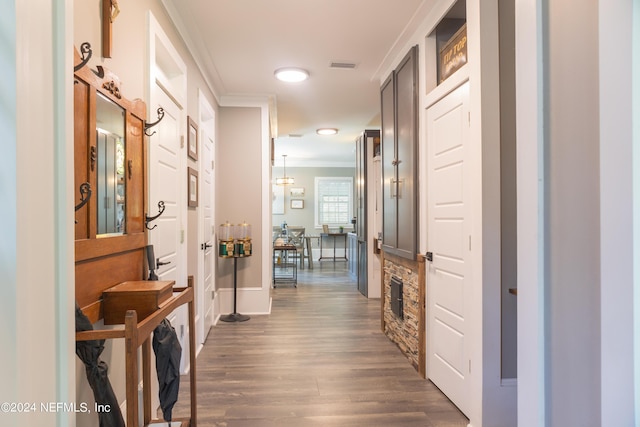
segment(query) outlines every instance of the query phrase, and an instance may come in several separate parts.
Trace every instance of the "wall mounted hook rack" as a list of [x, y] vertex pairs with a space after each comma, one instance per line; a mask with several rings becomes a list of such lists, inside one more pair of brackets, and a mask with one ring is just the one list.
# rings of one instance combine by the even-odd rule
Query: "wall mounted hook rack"
[[86, 182], [85, 182], [80, 185], [79, 190], [81, 196], [79, 204], [75, 206], [75, 211], [77, 211], [87, 204], [92, 195], [92, 191], [90, 183]]
[[[82, 43], [80, 48], [81, 58], [81, 62], [74, 66], [74, 72], [78, 72], [81, 69], [88, 63], [91, 58], [93, 53], [91, 46], [89, 42]], [[104, 78], [104, 70], [102, 66], [98, 66], [98, 71], [94, 70], [91, 70], [94, 74], [100, 78]]]
[[159, 213], [152, 217], [147, 216], [149, 215], [145, 215], [145, 226], [147, 230], [152, 230], [156, 228], [157, 224], [152, 227], [149, 227], [149, 223], [155, 220], [161, 216], [165, 210], [165, 206], [164, 201], [159, 201], [158, 203], [158, 207]]
[[81, 44], [80, 48], [81, 58], [81, 62], [77, 65], [74, 66], [74, 72], [76, 72], [83, 68], [89, 61], [92, 56], [92, 51], [90, 43], [86, 42], [85, 42]]
[[155, 134], [156, 132], [154, 131], [151, 133], [148, 132], [149, 129], [157, 125], [164, 117], [164, 111], [162, 107], [159, 107], [157, 110], [158, 120], [152, 123], [145, 123], [144, 127], [146, 127], [144, 131], [147, 136], [151, 136]]

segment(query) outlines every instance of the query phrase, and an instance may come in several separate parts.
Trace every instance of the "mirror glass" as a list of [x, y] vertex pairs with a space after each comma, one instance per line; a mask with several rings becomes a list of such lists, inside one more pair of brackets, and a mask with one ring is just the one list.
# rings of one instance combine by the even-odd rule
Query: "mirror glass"
[[125, 201], [126, 197], [125, 174], [125, 112], [120, 106], [98, 93], [96, 107], [96, 125], [97, 137], [96, 141], [97, 161], [96, 165], [97, 173], [97, 235], [120, 235], [125, 233]]

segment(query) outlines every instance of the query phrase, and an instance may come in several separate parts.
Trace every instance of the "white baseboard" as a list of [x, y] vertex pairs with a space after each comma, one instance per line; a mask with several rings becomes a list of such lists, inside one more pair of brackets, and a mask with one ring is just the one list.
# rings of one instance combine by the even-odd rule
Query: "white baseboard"
[[[270, 287], [253, 287], [249, 288], [241, 288], [237, 289], [237, 298], [236, 305], [238, 313], [252, 315], [257, 315], [270, 314], [271, 310], [271, 304]], [[218, 290], [220, 309], [220, 314], [232, 313], [234, 305], [234, 292], [233, 288], [224, 288]]]

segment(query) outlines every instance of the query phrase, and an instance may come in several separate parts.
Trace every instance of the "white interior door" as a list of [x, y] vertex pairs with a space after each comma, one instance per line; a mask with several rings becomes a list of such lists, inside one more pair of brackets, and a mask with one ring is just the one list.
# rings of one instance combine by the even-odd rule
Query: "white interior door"
[[202, 328], [198, 335], [199, 343], [204, 343], [210, 328], [212, 327], [214, 318], [213, 302], [214, 292], [214, 272], [217, 247], [213, 228], [214, 224], [213, 216], [214, 212], [214, 175], [213, 171], [214, 163], [214, 143], [213, 136], [207, 126], [201, 126], [203, 130], [201, 136], [201, 144], [202, 160], [200, 170], [202, 185], [201, 183], [202, 217], [202, 225], [201, 250], [203, 273], [202, 281], [203, 285], [202, 308], [203, 317]]
[[152, 212], [158, 201], [163, 201], [165, 205], [165, 212], [150, 226], [158, 226], [149, 232], [149, 241], [153, 244], [156, 258], [162, 265], [158, 266], [157, 273], [160, 280], [176, 280], [177, 284], [182, 282], [178, 273], [181, 229], [181, 222], [180, 199], [181, 189], [179, 183], [183, 181], [181, 172], [180, 161], [182, 129], [181, 110], [169, 96], [157, 86], [154, 105], [161, 105], [165, 113], [163, 120], [153, 129], [157, 133], [150, 139], [150, 170], [149, 183], [150, 205]]
[[[158, 265], [156, 270], [159, 280], [175, 280], [177, 285], [186, 285], [186, 275], [183, 270], [184, 263], [182, 242], [183, 238], [182, 223], [184, 204], [179, 202], [186, 199], [182, 185], [186, 180], [186, 173], [181, 161], [183, 151], [181, 147], [184, 133], [182, 108], [159, 86], [155, 85], [151, 97], [151, 107], [161, 106], [164, 110], [164, 118], [153, 129], [157, 133], [150, 138], [149, 149], [149, 204], [151, 211], [155, 214], [154, 208], [160, 200], [165, 204], [165, 212], [149, 226], [157, 226], [149, 232], [149, 241], [153, 246]], [[185, 351], [188, 347], [186, 338], [188, 331], [186, 305], [182, 305], [168, 318], [177, 331], [183, 350], [181, 371], [186, 371], [188, 364], [188, 356], [185, 360]]]
[[432, 255], [432, 262], [428, 263], [427, 285], [428, 293], [427, 332], [428, 376], [464, 413], [468, 413], [469, 379], [470, 363], [467, 352], [466, 333], [466, 301], [469, 296], [468, 287], [469, 254], [470, 236], [466, 212], [470, 201], [465, 173], [469, 124], [468, 107], [468, 83], [466, 83], [427, 110], [428, 209], [428, 250]]

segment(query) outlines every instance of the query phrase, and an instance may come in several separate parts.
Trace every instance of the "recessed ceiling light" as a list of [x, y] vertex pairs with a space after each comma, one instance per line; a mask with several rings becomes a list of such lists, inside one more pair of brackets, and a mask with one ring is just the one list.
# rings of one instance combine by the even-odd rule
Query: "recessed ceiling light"
[[338, 129], [334, 128], [319, 128], [321, 129], [317, 129], [317, 134], [322, 135], [334, 135], [338, 133]]
[[276, 78], [282, 81], [287, 82], [300, 82], [309, 78], [309, 74], [306, 70], [298, 68], [293, 68], [290, 67], [286, 68], [281, 68], [275, 71]]

